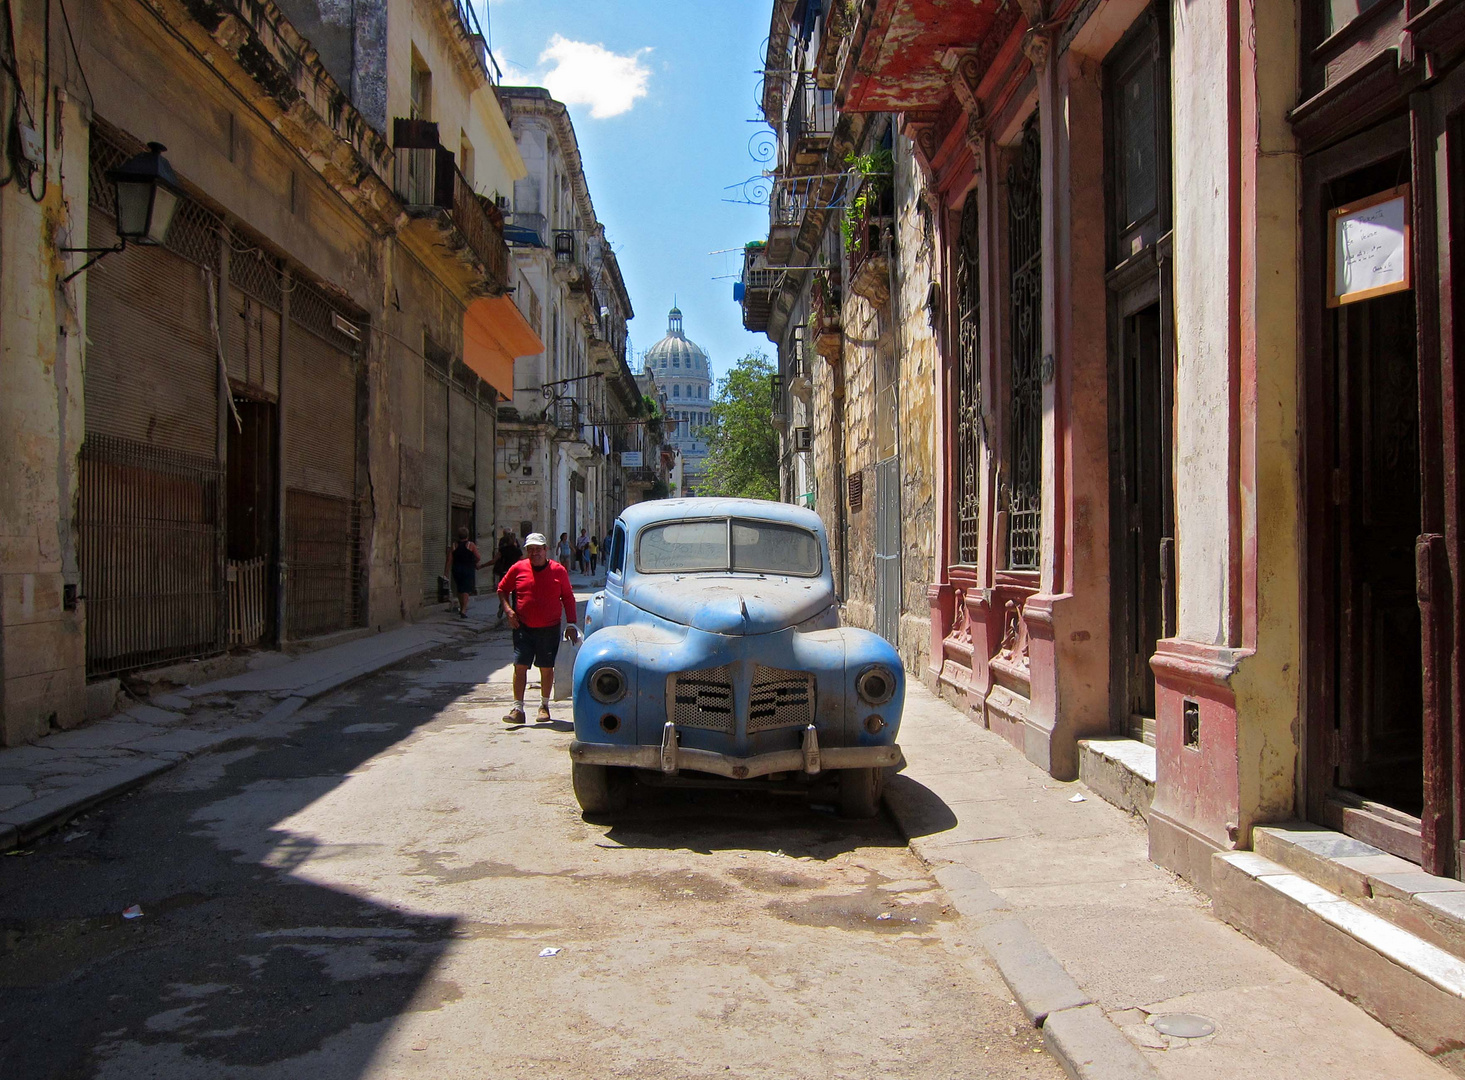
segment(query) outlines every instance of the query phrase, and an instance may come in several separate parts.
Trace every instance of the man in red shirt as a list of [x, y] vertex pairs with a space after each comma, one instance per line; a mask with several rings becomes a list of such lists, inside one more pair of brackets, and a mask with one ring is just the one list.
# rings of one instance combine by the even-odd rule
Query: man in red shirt
[[578, 642], [576, 622], [577, 606], [567, 570], [559, 563], [549, 559], [544, 534], [532, 533], [524, 541], [525, 557], [512, 565], [498, 584], [498, 594], [508, 614], [515, 653], [513, 682], [514, 706], [503, 718], [507, 724], [526, 724], [524, 702], [529, 666], [538, 666], [540, 674], [541, 701], [536, 722], [551, 720], [549, 704], [553, 687], [554, 667], [559, 645], [561, 610], [565, 617], [564, 640]]

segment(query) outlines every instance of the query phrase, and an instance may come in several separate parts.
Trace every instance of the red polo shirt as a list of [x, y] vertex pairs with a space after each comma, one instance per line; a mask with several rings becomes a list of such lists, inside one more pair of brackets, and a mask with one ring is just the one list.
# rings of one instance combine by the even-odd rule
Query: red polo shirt
[[570, 624], [575, 624], [577, 607], [573, 590], [568, 573], [560, 563], [550, 559], [542, 569], [536, 571], [528, 559], [524, 558], [512, 565], [499, 583], [497, 591], [507, 601], [512, 597], [511, 607], [516, 611], [523, 626], [537, 628], [559, 625], [561, 609]]

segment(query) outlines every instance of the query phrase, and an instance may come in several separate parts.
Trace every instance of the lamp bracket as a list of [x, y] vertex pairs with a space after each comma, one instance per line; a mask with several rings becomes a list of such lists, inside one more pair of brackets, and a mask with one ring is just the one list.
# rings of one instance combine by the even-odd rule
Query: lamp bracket
[[94, 257], [88, 260], [75, 270], [61, 279], [62, 285], [67, 283], [109, 254], [118, 253], [124, 250], [126, 246], [126, 238], [120, 238], [119, 243], [113, 247], [93, 248], [79, 248], [63, 247], [58, 250], [63, 253], [81, 253], [94, 254]]

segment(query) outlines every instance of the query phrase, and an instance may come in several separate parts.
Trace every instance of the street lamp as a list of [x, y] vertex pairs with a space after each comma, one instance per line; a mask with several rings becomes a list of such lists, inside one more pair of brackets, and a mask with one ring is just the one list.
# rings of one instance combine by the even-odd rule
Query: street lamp
[[106, 173], [106, 178], [113, 186], [116, 211], [116, 233], [120, 241], [116, 246], [103, 248], [61, 248], [64, 253], [88, 253], [96, 255], [63, 279], [64, 284], [107, 255], [124, 250], [129, 240], [142, 245], [156, 246], [162, 244], [183, 194], [174, 170], [163, 155], [166, 147], [156, 142], [149, 142], [146, 150]]

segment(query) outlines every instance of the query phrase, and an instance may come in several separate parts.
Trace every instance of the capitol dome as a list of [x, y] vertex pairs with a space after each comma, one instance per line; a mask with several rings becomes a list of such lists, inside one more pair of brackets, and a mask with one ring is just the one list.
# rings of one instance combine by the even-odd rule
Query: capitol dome
[[711, 381], [707, 355], [697, 344], [687, 339], [683, 331], [683, 315], [679, 308], [673, 307], [669, 313], [668, 333], [645, 353], [646, 370], [655, 374], [659, 382], [683, 377], [672, 372], [681, 372]]
[[644, 371], [654, 376], [658, 392], [670, 419], [676, 422], [670, 438], [684, 456], [689, 474], [696, 475], [706, 451], [705, 429], [711, 422], [712, 380], [707, 353], [683, 334], [683, 313], [675, 306], [669, 311], [668, 333], [645, 353]]

